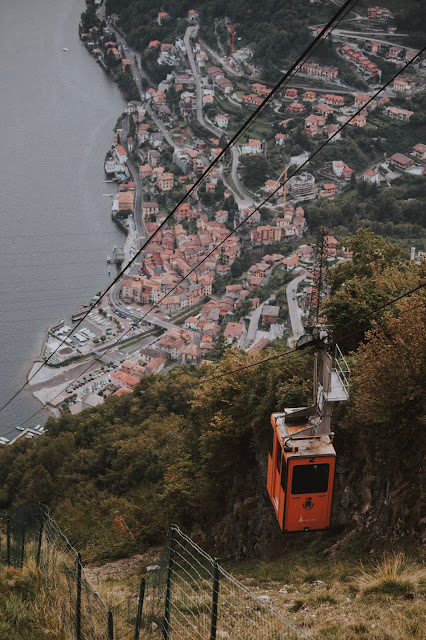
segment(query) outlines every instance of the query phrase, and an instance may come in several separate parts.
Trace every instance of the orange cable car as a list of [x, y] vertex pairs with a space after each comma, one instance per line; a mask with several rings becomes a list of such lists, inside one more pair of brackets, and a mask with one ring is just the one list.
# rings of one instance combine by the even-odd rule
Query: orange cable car
[[[336, 346], [335, 368], [332, 367], [332, 358], [321, 342], [320, 358], [315, 355], [314, 378], [314, 403], [311, 407], [295, 408], [288, 408], [281, 412], [272, 414], [271, 419], [273, 430], [272, 446], [268, 455], [267, 489], [281, 529], [287, 532], [325, 529], [330, 526], [336, 455], [332, 442], [333, 435], [330, 431], [331, 413], [331, 402], [348, 400], [349, 376], [349, 368], [339, 348]], [[298, 348], [318, 343], [314, 340], [308, 340], [303, 335]]]

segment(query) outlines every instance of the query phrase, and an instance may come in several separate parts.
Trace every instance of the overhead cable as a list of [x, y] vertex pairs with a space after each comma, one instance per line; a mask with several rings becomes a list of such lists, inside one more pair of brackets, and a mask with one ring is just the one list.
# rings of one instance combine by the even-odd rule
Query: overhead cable
[[[345, 127], [373, 100], [390, 84], [417, 58], [423, 53], [425, 47], [412, 58], [386, 83], [359, 109], [326, 141], [312, 153], [310, 157], [301, 165], [281, 184], [255, 209], [242, 221], [213, 249], [194, 267], [170, 290], [163, 297], [160, 301], [156, 303], [123, 334], [117, 342], [109, 346], [103, 353], [103, 356], [114, 347], [131, 331], [156, 307], [169, 295], [206, 260], [232, 235], [261, 207], [272, 198], [275, 193], [305, 166], [314, 157]], [[0, 411], [16, 397], [20, 391], [18, 391], [7, 403], [0, 408]], [[23, 424], [33, 417], [28, 418]], [[88, 368], [92, 365], [92, 361]], [[41, 408], [37, 413], [42, 410]]]

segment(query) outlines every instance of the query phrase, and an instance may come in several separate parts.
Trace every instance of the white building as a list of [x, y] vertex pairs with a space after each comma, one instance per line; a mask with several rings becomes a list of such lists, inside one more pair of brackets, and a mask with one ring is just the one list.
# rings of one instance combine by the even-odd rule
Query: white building
[[249, 141], [240, 145], [241, 154], [245, 155], [246, 154], [255, 154], [262, 153], [262, 145], [261, 141], [254, 139], [249, 139]]
[[127, 155], [125, 150], [123, 146], [117, 144], [114, 148], [114, 153], [117, 159], [119, 164], [125, 164], [127, 161]]
[[229, 115], [227, 114], [219, 114], [215, 116], [215, 122], [218, 127], [223, 128], [227, 128], [229, 123]]
[[333, 167], [333, 172], [337, 177], [341, 177], [343, 175], [343, 171], [345, 166], [345, 163], [342, 161], [333, 161], [332, 165]]
[[366, 170], [363, 175], [363, 180], [373, 184], [379, 184], [380, 182], [380, 177], [377, 171], [371, 170]]

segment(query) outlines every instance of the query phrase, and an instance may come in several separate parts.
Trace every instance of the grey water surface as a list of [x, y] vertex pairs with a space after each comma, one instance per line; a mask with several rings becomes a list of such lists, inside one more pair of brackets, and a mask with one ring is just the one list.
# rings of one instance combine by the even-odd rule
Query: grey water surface
[[[25, 381], [33, 359], [38, 356], [46, 327], [67, 316], [109, 282], [106, 257], [115, 245], [123, 242], [123, 237], [110, 218], [111, 199], [102, 195], [114, 191], [114, 185], [104, 184], [103, 159], [112, 141], [114, 125], [125, 104], [115, 84], [109, 79], [84, 47], [78, 37], [78, 21], [86, 3], [80, 0], [0, 0], [0, 363], [0, 405], [4, 404]], [[0, 435], [6, 435], [41, 406], [26, 388], [0, 415]], [[43, 423], [46, 417], [43, 411], [27, 425]]]

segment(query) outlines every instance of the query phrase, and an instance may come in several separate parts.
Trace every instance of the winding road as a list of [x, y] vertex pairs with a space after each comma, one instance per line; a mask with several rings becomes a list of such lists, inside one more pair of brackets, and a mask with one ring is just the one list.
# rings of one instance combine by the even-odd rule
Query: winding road
[[304, 329], [301, 317], [301, 311], [297, 300], [296, 293], [299, 283], [305, 279], [305, 273], [296, 277], [287, 284], [286, 293], [290, 320], [293, 334], [291, 338], [289, 338], [289, 344], [292, 345], [296, 342], [298, 338], [304, 334]]
[[269, 303], [265, 301], [258, 306], [252, 313], [246, 337], [241, 345], [241, 349], [247, 350], [247, 348], [255, 338], [263, 308], [264, 305]]
[[[194, 78], [196, 90], [196, 112], [198, 123], [219, 138], [224, 134], [224, 130], [208, 122], [204, 118], [202, 108], [203, 90], [200, 77], [200, 73], [196, 64], [190, 40], [196, 36], [198, 31], [198, 25], [196, 26], [188, 27], [185, 33], [184, 42], [187, 55]], [[232, 154], [232, 168], [231, 173], [233, 181], [238, 192], [227, 182], [222, 169], [220, 169], [221, 177], [224, 183], [232, 192], [239, 209], [244, 209], [253, 207], [254, 201], [250, 194], [242, 183], [238, 175], [239, 153], [237, 145], [234, 145], [231, 150]]]

